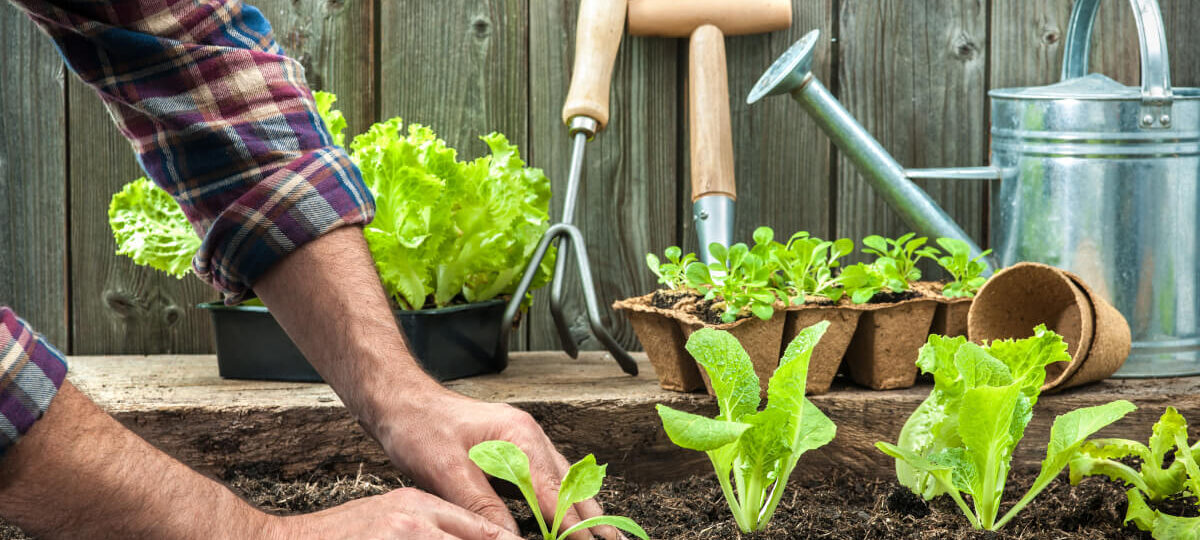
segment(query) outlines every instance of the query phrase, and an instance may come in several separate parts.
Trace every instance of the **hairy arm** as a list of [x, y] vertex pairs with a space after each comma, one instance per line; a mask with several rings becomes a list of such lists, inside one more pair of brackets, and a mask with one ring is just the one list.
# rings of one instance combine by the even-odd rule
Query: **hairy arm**
[[44, 416], [0, 462], [0, 514], [39, 538], [228, 538], [262, 537], [270, 518], [250, 506], [223, 486], [199, 474], [156, 449], [109, 417], [66, 381]]

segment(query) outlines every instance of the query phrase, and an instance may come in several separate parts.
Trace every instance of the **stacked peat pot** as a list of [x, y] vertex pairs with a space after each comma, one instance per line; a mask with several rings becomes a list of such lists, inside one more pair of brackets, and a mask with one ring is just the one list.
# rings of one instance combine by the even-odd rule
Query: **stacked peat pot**
[[[684, 348], [689, 335], [703, 326], [731, 332], [747, 351], [764, 386], [783, 351], [800, 330], [822, 320], [832, 323], [811, 356], [807, 385], [809, 394], [827, 393], [840, 368], [856, 383], [875, 389], [903, 388], [914, 385], [917, 374], [915, 359], [932, 326], [945, 335], [966, 335], [966, 316], [975, 290], [984, 282], [982, 263], [968, 258], [966, 245], [951, 239], [938, 239], [944, 253], [911, 234], [893, 240], [876, 236], [866, 237], [864, 252], [877, 256], [873, 263], [848, 266], [836, 276], [840, 258], [854, 251], [852, 240], [824, 241], [799, 231], [783, 244], [774, 241], [771, 229], [762, 226], [754, 233], [754, 245], [711, 246], [714, 263], [706, 266], [676, 247], [667, 248], [665, 262], [650, 254], [646, 262], [667, 288], [653, 293], [616, 302], [614, 308], [626, 312], [664, 389], [687, 392], [706, 386], [706, 376]], [[914, 263], [921, 258], [934, 258], [956, 278], [949, 284], [922, 282]]]

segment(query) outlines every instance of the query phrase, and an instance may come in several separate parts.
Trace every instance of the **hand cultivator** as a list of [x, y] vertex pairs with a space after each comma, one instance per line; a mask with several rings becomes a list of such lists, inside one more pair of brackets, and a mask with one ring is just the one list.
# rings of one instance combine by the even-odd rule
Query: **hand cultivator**
[[577, 249], [576, 260], [591, 330], [627, 374], [637, 375], [637, 364], [607, 331], [601, 318], [593, 283], [591, 269], [582, 235], [573, 222], [575, 205], [582, 176], [586, 143], [608, 124], [609, 83], [624, 25], [626, 6], [625, 0], [582, 0], [577, 27], [576, 55], [572, 82], [563, 111], [563, 118], [573, 142], [573, 151], [561, 221], [548, 229], [533, 255], [518, 287], [504, 313], [498, 356], [507, 355], [509, 334], [514, 319], [538, 269], [552, 242], [559, 239], [555, 270], [551, 286], [550, 308], [563, 350], [572, 358], [578, 358], [578, 349], [562, 310], [563, 281], [572, 245]]

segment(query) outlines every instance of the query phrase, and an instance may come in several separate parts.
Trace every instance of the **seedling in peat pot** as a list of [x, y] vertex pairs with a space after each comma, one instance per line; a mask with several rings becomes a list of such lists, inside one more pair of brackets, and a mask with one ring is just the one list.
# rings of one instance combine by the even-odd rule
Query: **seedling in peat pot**
[[914, 238], [915, 233], [908, 233], [896, 239], [885, 238], [877, 235], [870, 235], [863, 239], [865, 247], [862, 252], [878, 256], [874, 265], [885, 278], [887, 286], [894, 292], [908, 291], [910, 282], [919, 281], [922, 275], [916, 264], [922, 258], [937, 258], [938, 250], [933, 247], [926, 247], [927, 237]]
[[661, 262], [655, 254], [649, 252], [646, 256], [646, 263], [649, 268], [658, 278], [658, 283], [662, 284], [672, 290], [684, 289], [687, 284], [685, 272], [688, 266], [697, 261], [694, 253], [682, 254], [682, 249], [676, 246], [670, 246], [665, 249], [664, 254], [667, 262]]
[[853, 241], [845, 238], [834, 241], [827, 241], [811, 236], [806, 232], [802, 231], [794, 234], [789, 240], [786, 246], [780, 245], [775, 250], [774, 255], [778, 263], [782, 282], [781, 287], [790, 304], [797, 305], [803, 304], [807, 295], [823, 297], [835, 301], [840, 299], [844, 292], [838, 279], [832, 273], [840, 264], [838, 259], [852, 252], [854, 248]]
[[[1200, 441], [1189, 446], [1187, 421], [1172, 407], [1168, 407], [1158, 422], [1153, 426], [1148, 445], [1125, 439], [1096, 439], [1088, 441], [1070, 462], [1070, 480], [1075, 485], [1085, 476], [1102, 475], [1123, 483], [1130, 488], [1127, 492], [1128, 504], [1125, 522], [1133, 522], [1139, 529], [1149, 532], [1157, 539], [1200, 538], [1200, 517], [1187, 518], [1172, 516], [1151, 508], [1145, 500], [1157, 502], [1179, 495], [1200, 496], [1200, 467], [1196, 460], [1196, 453], [1200, 451]], [[1140, 463], [1137, 470], [1119, 460], [1136, 457]], [[1168, 466], [1166, 457], [1169, 453], [1174, 458]]]
[[548, 527], [543, 517], [534, 489], [527, 455], [518, 447], [509, 441], [493, 440], [480, 443], [469, 450], [469, 458], [486, 473], [492, 476], [512, 483], [519, 488], [539, 526], [544, 540], [562, 540], [576, 531], [606, 525], [615, 527], [643, 539], [648, 540], [648, 534], [631, 519], [619, 516], [598, 516], [586, 519], [563, 531], [559, 530], [568, 509], [573, 505], [596, 496], [599, 492], [606, 474], [606, 465], [597, 465], [594, 456], [590, 454], [571, 466], [561, 483], [552, 524]]
[[715, 261], [708, 265], [692, 264], [686, 270], [688, 285], [705, 295], [706, 300], [718, 299], [725, 305], [721, 318], [726, 324], [749, 312], [763, 320], [769, 320], [774, 313], [774, 304], [778, 298], [776, 291], [770, 285], [775, 269], [772, 259], [766, 259], [755, 253], [744, 243], [738, 243], [728, 248], [715, 242], [709, 245], [709, 251]]
[[844, 268], [838, 279], [845, 293], [850, 296], [852, 303], [861, 304], [868, 302], [887, 286], [887, 280], [883, 274], [876, 266], [863, 263], [858, 263]]
[[712, 418], [675, 410], [660, 403], [657, 408], [668, 436], [677, 446], [707, 453], [713, 465], [723, 492], [739, 528], [744, 532], [760, 531], [769, 524], [800, 456], [806, 451], [824, 446], [835, 437], [835, 424], [804, 396], [809, 361], [813, 350], [830, 323], [823, 321], [801, 331], [788, 346], [768, 385], [768, 404], [760, 412], [760, 385], [749, 356], [736, 339], [727, 332], [705, 328], [692, 334], [685, 346], [709, 375], [719, 408], [718, 417]]
[[[933, 335], [922, 349], [917, 363], [924, 372], [934, 374], [935, 387], [905, 424], [896, 445], [879, 441], [877, 448], [896, 459], [899, 482], [928, 499], [940, 494], [949, 494], [975, 529], [999, 530], [1051, 483], [1076, 455], [1086, 438], [1135, 409], [1129, 401], [1119, 400], [1103, 405], [1078, 409], [1057, 417], [1052, 425], [1046, 458], [1031, 488], [1004, 516], [997, 519], [1014, 449], [1024, 435], [1045, 376], [1045, 365], [1070, 359], [1065, 341], [1041, 325], [1030, 339], [994, 341], [986, 347], [967, 342], [963, 337], [949, 338]], [[972, 496], [973, 510], [962, 497], [963, 493]]]
[[968, 244], [961, 240], [950, 238], [938, 238], [936, 241], [947, 254], [937, 258], [937, 263], [948, 272], [954, 280], [943, 288], [942, 295], [948, 298], [965, 297], [973, 297], [987, 280], [982, 275], [987, 265], [981, 260], [991, 253], [990, 249], [986, 250], [974, 259], [970, 258], [970, 250]]

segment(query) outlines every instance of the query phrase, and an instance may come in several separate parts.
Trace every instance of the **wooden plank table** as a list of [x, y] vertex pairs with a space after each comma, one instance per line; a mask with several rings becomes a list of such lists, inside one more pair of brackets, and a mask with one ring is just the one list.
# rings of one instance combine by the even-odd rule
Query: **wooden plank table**
[[[226, 380], [219, 378], [214, 356], [83, 356], [70, 358], [70, 378], [77, 386], [128, 427], [181, 460], [201, 470], [221, 476], [238, 469], [268, 469], [301, 476], [314, 469], [350, 473], [363, 463], [366, 471], [388, 472], [385, 455], [352, 419], [328, 385]], [[634, 354], [644, 375], [628, 378], [604, 352], [585, 352], [575, 361], [558, 352], [515, 353], [506, 372], [447, 383], [455, 391], [481, 399], [508, 403], [532, 413], [570, 460], [592, 452], [614, 472], [642, 482], [677, 478], [710, 467], [702, 454], [675, 448], [664, 435], [653, 407], [657, 402], [690, 411], [714, 413], [716, 408], [709, 396], [660, 390], [643, 353]], [[872, 447], [876, 440], [894, 441], [905, 419], [930, 391], [928, 386], [883, 392], [836, 384], [832, 392], [811, 399], [838, 424], [838, 437], [829, 445], [803, 457], [797, 475], [819, 477], [839, 468], [874, 477], [891, 474], [892, 461]], [[1169, 404], [1194, 423], [1200, 424], [1200, 377], [1173, 379], [1112, 380], [1042, 398], [1015, 458], [1018, 467], [1035, 468], [1043, 457], [1052, 418], [1075, 408], [1128, 398], [1140, 409], [1100, 434], [1146, 440], [1151, 425]]]

